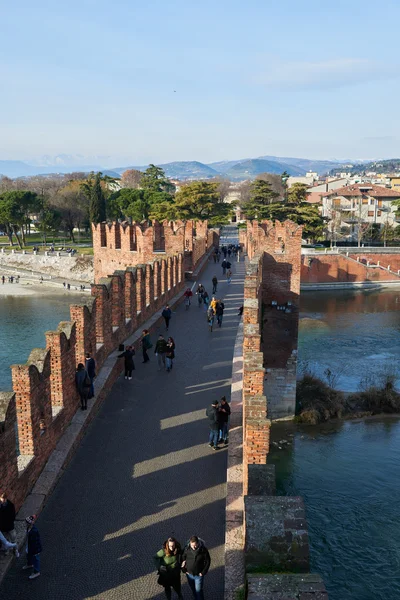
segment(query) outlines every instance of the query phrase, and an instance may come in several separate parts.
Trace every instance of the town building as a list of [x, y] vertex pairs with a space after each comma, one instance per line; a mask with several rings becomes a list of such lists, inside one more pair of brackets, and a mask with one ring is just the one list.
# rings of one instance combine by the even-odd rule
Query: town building
[[385, 226], [391, 227], [400, 223], [400, 218], [396, 216], [396, 206], [392, 205], [393, 200], [400, 200], [400, 192], [370, 183], [358, 183], [338, 188], [322, 194], [322, 216], [326, 218], [329, 223], [328, 228], [328, 238], [360, 239], [361, 229], [365, 230], [372, 226], [381, 229]]

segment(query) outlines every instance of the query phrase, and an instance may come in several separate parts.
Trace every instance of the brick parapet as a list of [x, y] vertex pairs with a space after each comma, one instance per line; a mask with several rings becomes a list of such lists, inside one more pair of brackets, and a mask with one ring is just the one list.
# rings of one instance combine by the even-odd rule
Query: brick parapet
[[217, 245], [219, 241], [219, 234], [214, 230], [209, 230], [207, 221], [195, 223], [190, 221], [165, 222], [161, 223], [154, 221], [150, 226], [137, 223], [103, 223], [92, 226], [94, 254], [94, 261], [95, 283], [99, 282], [101, 278], [106, 277], [118, 270], [124, 270], [129, 267], [153, 262], [160, 259], [182, 255], [182, 272], [195, 270], [204, 255], [211, 245]]
[[[131, 335], [164, 304], [182, 292], [184, 287], [183, 256], [177, 255], [151, 264], [139, 265], [115, 272], [109, 277], [100, 279], [91, 288], [92, 297], [88, 299], [87, 305], [72, 305], [70, 309], [71, 321], [60, 323], [56, 331], [46, 332], [46, 349], [33, 349], [26, 365], [12, 365], [13, 394], [0, 394], [0, 480], [5, 491], [9, 493], [18, 508], [34, 484], [56, 444], [68, 426], [79, 405], [79, 399], [75, 384], [75, 370], [78, 362], [84, 362], [86, 353], [90, 352], [95, 359], [98, 371], [111, 352], [122, 342]], [[161, 292], [163, 275], [167, 284]], [[123, 227], [121, 228], [121, 247], [124, 239]], [[118, 233], [113, 239], [118, 242]], [[99, 234], [105, 229], [99, 228]]]

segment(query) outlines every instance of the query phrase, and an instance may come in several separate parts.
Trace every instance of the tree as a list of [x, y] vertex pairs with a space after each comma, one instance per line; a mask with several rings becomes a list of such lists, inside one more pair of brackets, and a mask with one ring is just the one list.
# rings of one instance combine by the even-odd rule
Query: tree
[[282, 176], [278, 174], [268, 173], [262, 173], [257, 175], [256, 179], [265, 181], [270, 183], [271, 187], [273, 191], [279, 194], [279, 198], [283, 200], [285, 198], [286, 188], [286, 184], [282, 181]]
[[233, 212], [232, 205], [221, 201], [218, 183], [206, 181], [195, 181], [185, 185], [176, 193], [173, 208], [175, 212], [175, 218], [186, 220], [209, 220], [211, 225], [216, 225], [228, 223]]
[[134, 169], [130, 169], [123, 172], [121, 176], [121, 186], [125, 188], [138, 189], [141, 185], [142, 175], [143, 175], [141, 171]]
[[305, 202], [297, 205], [279, 202], [269, 205], [269, 214], [266, 218], [270, 220], [278, 220], [282, 222], [288, 219], [298, 224], [303, 226], [303, 237], [315, 240], [322, 237], [325, 221], [322, 216], [321, 216], [317, 205]]
[[106, 220], [106, 206], [105, 195], [101, 184], [102, 174], [101, 172], [95, 174], [91, 173], [86, 181], [81, 186], [82, 191], [89, 201], [89, 218], [91, 223], [97, 224]]
[[39, 220], [37, 224], [37, 228], [43, 235], [43, 240], [45, 246], [46, 244], [46, 239], [48, 234], [58, 232], [62, 221], [61, 214], [56, 210], [45, 204], [39, 215]]
[[150, 192], [166, 192], [172, 195], [175, 191], [175, 186], [166, 178], [164, 170], [160, 167], [150, 164], [146, 171], [142, 174], [141, 179], [141, 188]]
[[25, 236], [23, 226], [30, 222], [30, 214], [34, 211], [40, 210], [41, 203], [36, 193], [28, 191], [21, 191], [16, 190], [5, 192], [0, 195], [0, 222], [2, 223], [12, 246], [12, 235], [14, 234], [17, 240], [18, 245], [22, 248], [21, 241], [18, 234], [21, 233], [23, 243], [25, 246]]
[[270, 212], [269, 206], [275, 202], [280, 195], [272, 189], [271, 184], [267, 181], [257, 179], [250, 184], [250, 194], [249, 199], [242, 204], [242, 209], [248, 219], [264, 219], [269, 218]]
[[68, 184], [59, 191], [53, 199], [51, 204], [53, 208], [58, 210], [62, 220], [61, 225], [70, 238], [73, 243], [75, 243], [74, 228], [80, 227], [81, 223], [89, 219], [89, 203], [82, 189], [82, 181], [76, 180], [71, 180]]
[[307, 191], [308, 187], [306, 184], [298, 183], [294, 183], [294, 185], [288, 189], [287, 196], [287, 201], [288, 203], [297, 205], [307, 201], [307, 197], [308, 195]]

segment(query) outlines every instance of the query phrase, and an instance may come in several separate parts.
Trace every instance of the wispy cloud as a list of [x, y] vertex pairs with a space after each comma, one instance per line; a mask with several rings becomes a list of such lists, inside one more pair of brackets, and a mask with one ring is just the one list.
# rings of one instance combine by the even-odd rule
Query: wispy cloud
[[286, 62], [278, 61], [265, 67], [265, 71], [253, 77], [253, 83], [276, 89], [309, 90], [325, 90], [354, 85], [380, 80], [396, 78], [400, 77], [400, 65], [387, 65], [365, 59], [350, 58], [313, 62]]

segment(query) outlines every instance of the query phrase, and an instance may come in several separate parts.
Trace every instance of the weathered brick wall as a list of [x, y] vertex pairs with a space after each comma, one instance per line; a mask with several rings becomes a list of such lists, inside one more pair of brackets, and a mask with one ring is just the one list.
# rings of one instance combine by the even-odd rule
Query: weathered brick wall
[[[182, 253], [151, 264], [140, 265], [116, 272], [109, 277], [101, 279], [91, 287], [92, 297], [85, 305], [73, 305], [70, 309], [71, 321], [60, 323], [56, 331], [46, 332], [46, 348], [32, 350], [26, 365], [12, 365], [13, 393], [0, 393], [0, 480], [3, 488], [12, 497], [18, 509], [34, 484], [61, 436], [68, 426], [79, 405], [79, 399], [74, 382], [76, 365], [84, 360], [86, 352], [93, 354], [99, 370], [108, 355], [150, 317], [185, 287]], [[17, 444], [21, 453], [17, 457]]]
[[218, 235], [216, 231], [209, 230], [207, 221], [195, 223], [191, 221], [181, 221], [171, 222], [165, 221], [161, 224], [155, 221], [151, 226], [137, 223], [102, 223], [92, 227], [94, 254], [94, 270], [96, 283], [102, 278], [108, 276], [118, 270], [123, 271], [129, 267], [149, 263], [161, 258], [178, 257], [181, 253], [184, 258], [183, 270], [192, 272], [212, 244], [218, 244]]
[[363, 282], [386, 281], [396, 279], [396, 275], [389, 271], [374, 267], [368, 267], [367, 262], [378, 264], [378, 260], [382, 266], [386, 268], [390, 265], [390, 270], [397, 272], [400, 267], [400, 258], [398, 255], [376, 254], [369, 255], [360, 253], [358, 263], [356, 254], [352, 254], [350, 258], [340, 254], [330, 255], [321, 254], [320, 256], [310, 255], [306, 255], [302, 256], [301, 272], [301, 283], [308, 283]]

